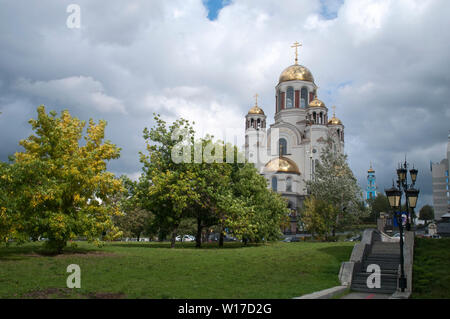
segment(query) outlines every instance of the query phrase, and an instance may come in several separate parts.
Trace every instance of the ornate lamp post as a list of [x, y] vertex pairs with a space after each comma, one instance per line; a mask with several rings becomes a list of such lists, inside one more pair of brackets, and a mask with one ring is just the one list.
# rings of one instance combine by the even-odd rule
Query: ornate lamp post
[[408, 186], [407, 173], [408, 164], [405, 158], [405, 162], [397, 170], [398, 181], [397, 179], [397, 188], [393, 184], [392, 188], [385, 190], [386, 196], [388, 197], [389, 203], [395, 214], [395, 210], [400, 210], [400, 213], [395, 215], [398, 222], [400, 233], [400, 254], [401, 272], [399, 280], [399, 286], [402, 292], [404, 292], [407, 283], [404, 271], [404, 251], [403, 228], [403, 223], [401, 211], [401, 199], [403, 192], [405, 193], [407, 213], [407, 219], [406, 228], [409, 232], [411, 225], [409, 207], [413, 210], [416, 206], [419, 193], [419, 190], [415, 189], [414, 186], [417, 178], [418, 170], [413, 168], [410, 172], [412, 184]]

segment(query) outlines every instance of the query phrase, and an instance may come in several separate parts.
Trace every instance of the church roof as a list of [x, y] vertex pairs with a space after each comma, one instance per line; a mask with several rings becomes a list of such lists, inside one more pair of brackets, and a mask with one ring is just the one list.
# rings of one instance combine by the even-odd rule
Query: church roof
[[270, 161], [265, 165], [264, 170], [265, 172], [280, 173], [288, 173], [299, 174], [300, 176], [300, 172], [296, 163], [292, 160], [288, 158], [281, 156], [276, 158], [275, 158]]
[[249, 114], [260, 114], [265, 115], [263, 110], [256, 105], [250, 109], [248, 113]]
[[285, 69], [281, 74], [279, 79], [279, 83], [288, 81], [297, 80], [313, 82], [314, 84], [314, 79], [312, 74], [309, 69], [304, 66], [298, 64], [294, 64]]
[[342, 125], [342, 124], [341, 120], [334, 116], [328, 121], [328, 124], [333, 125]]
[[317, 98], [316, 96], [309, 104], [309, 107], [326, 107], [325, 103]]

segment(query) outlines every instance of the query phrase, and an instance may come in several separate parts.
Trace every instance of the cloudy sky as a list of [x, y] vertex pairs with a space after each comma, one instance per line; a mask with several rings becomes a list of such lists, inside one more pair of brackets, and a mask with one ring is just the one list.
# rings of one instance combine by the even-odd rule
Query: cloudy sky
[[[351, 167], [364, 188], [370, 160], [377, 173], [379, 191], [391, 184], [397, 164], [406, 156], [420, 170], [418, 184], [421, 189], [420, 206], [432, 202], [430, 163], [440, 161], [445, 155], [450, 118], [450, 0], [241, 0], [226, 1], [178, 0], [164, 1], [76, 0], [0, 0], [0, 148], [0, 160], [7, 161], [7, 156], [19, 150], [18, 142], [32, 133], [27, 121], [36, 115], [36, 107], [43, 103], [50, 111], [68, 109], [74, 115], [82, 119], [108, 120], [107, 138], [122, 148], [122, 157], [110, 164], [110, 169], [118, 174], [139, 175], [141, 168], [137, 152], [144, 150], [142, 129], [153, 125], [152, 114], [157, 111], [170, 121], [180, 116], [196, 122], [198, 132], [220, 135], [225, 129], [235, 129], [242, 143], [244, 135], [244, 116], [253, 104], [255, 92], [260, 95], [259, 103], [272, 123], [275, 109], [274, 88], [283, 69], [295, 61], [291, 43], [301, 41], [300, 62], [311, 70], [320, 89], [319, 96], [328, 106], [336, 105], [337, 116], [343, 121], [346, 131], [346, 149]], [[81, 28], [67, 28], [68, 4], [80, 5]]]

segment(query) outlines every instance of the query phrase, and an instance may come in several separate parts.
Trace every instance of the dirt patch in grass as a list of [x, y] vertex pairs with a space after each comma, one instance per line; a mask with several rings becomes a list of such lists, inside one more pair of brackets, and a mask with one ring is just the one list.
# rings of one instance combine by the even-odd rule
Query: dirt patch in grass
[[110, 252], [99, 251], [81, 252], [71, 252], [71, 251], [60, 254], [51, 253], [43, 251], [44, 252], [34, 252], [26, 254], [23, 254], [23, 256], [32, 257], [49, 257], [60, 258], [81, 257], [114, 257], [118, 256], [117, 254]]
[[106, 293], [101, 292], [86, 294], [82, 294], [78, 293], [72, 289], [66, 288], [49, 288], [42, 290], [38, 290], [27, 293], [23, 295], [23, 298], [40, 299], [67, 299], [71, 298], [82, 299], [122, 299], [126, 298], [126, 295], [122, 293], [112, 293], [104, 292]]

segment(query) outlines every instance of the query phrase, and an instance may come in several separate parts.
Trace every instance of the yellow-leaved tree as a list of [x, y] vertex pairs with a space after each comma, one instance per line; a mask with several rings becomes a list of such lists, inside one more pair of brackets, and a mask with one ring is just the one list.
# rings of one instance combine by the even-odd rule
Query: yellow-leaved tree
[[48, 246], [60, 253], [70, 239], [81, 237], [97, 242], [101, 239], [112, 239], [119, 235], [119, 231], [112, 222], [112, 217], [121, 214], [119, 206], [111, 199], [122, 190], [122, 184], [113, 174], [107, 171], [107, 161], [119, 158], [121, 150], [110, 142], [104, 140], [106, 121], [100, 120], [97, 125], [91, 118], [86, 129], [86, 122], [71, 116], [68, 111], [62, 111], [58, 118], [56, 112], [46, 113], [44, 105], [37, 108], [38, 117], [29, 121], [35, 133], [19, 143], [25, 150], [15, 154], [11, 170], [14, 174], [10, 184], [12, 196], [10, 203], [11, 218], [18, 224], [16, 229], [29, 238], [36, 239], [43, 236], [48, 239]]

